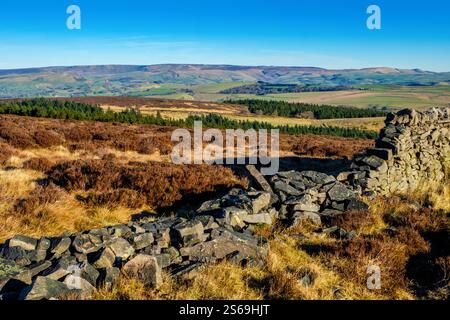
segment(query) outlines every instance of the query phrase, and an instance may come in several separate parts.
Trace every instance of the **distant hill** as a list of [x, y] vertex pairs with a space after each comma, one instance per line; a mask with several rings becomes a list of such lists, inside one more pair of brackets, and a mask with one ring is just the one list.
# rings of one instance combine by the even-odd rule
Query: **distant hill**
[[157, 86], [169, 84], [173, 84], [182, 86], [221, 83], [243, 82], [248, 83], [264, 82], [275, 84], [291, 84], [319, 86], [355, 86], [367, 84], [427, 85], [450, 82], [450, 72], [438, 73], [416, 69], [410, 70], [381, 67], [377, 68], [333, 70], [311, 67], [242, 66], [216, 65], [165, 64], [163, 65], [108, 65], [32, 68], [26, 69], [0, 70], [0, 98], [7, 98], [45, 96], [63, 96], [67, 97], [85, 95], [145, 95], [146, 90], [150, 90]]

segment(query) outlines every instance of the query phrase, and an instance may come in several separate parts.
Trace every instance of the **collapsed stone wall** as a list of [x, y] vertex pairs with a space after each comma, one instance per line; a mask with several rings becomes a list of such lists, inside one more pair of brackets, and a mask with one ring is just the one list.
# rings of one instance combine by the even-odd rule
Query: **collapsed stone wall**
[[389, 114], [386, 120], [386, 126], [381, 131], [380, 136], [376, 143], [376, 148], [367, 150], [364, 154], [356, 156], [349, 172], [343, 172], [338, 176], [338, 180], [345, 181], [360, 191], [367, 194], [379, 194], [386, 195], [394, 193], [403, 193], [416, 188], [422, 183], [431, 182], [440, 182], [444, 180], [446, 172], [450, 166], [450, 108], [440, 109], [434, 108], [424, 112], [420, 112], [410, 109], [406, 109], [394, 114]]
[[[157, 287], [162, 283], [162, 270], [174, 277], [191, 277], [207, 263], [215, 263], [225, 260], [242, 265], [262, 265], [268, 253], [268, 240], [253, 233], [256, 225], [271, 225], [277, 218], [290, 226], [306, 220], [314, 224], [332, 226], [332, 219], [348, 210], [367, 209], [367, 205], [357, 199], [355, 192], [329, 175], [312, 171], [299, 172], [291, 171], [277, 174], [268, 182], [264, 179], [265, 191], [233, 189], [223, 197], [204, 202], [195, 212], [190, 212], [191, 218], [172, 217], [160, 218], [155, 221], [137, 221], [53, 238], [43, 237], [39, 239], [21, 235], [17, 235], [0, 246], [0, 300], [24, 300], [53, 299], [69, 296], [90, 297], [101, 285], [109, 288], [115, 284], [121, 274], [138, 278], [150, 287]], [[353, 233], [337, 228], [323, 230], [335, 234], [341, 238], [351, 237]], [[258, 178], [263, 179], [259, 173]]]
[[51, 238], [43, 237], [39, 239], [18, 235], [0, 245], [0, 300], [30, 299], [53, 299], [70, 296], [88, 297], [101, 286], [112, 287], [121, 274], [138, 278], [151, 288], [161, 285], [163, 270], [174, 277], [195, 275], [206, 263], [215, 263], [225, 259], [241, 265], [263, 264], [269, 249], [267, 240], [254, 233], [254, 226], [263, 224], [270, 225], [277, 219], [289, 226], [305, 221], [318, 225], [321, 231], [341, 239], [349, 239], [356, 234], [351, 230], [345, 230], [336, 226], [335, 219], [349, 211], [367, 210], [368, 206], [359, 198], [360, 194], [383, 194], [405, 191], [416, 186], [423, 180], [441, 181], [450, 159], [449, 108], [442, 110], [435, 109], [425, 112], [405, 110], [389, 115], [376, 147], [355, 158], [350, 171], [340, 173], [337, 177], [314, 171], [295, 171], [281, 172], [266, 180], [253, 165], [246, 167], [261, 191], [253, 189], [245, 190], [233, 189], [223, 197], [205, 202], [194, 212], [190, 212], [191, 219], [179, 217], [167, 217], [149, 221], [144, 220]]
[[192, 275], [206, 263], [215, 263], [226, 259], [242, 265], [256, 265], [262, 263], [268, 252], [267, 240], [252, 234], [252, 224], [271, 224], [277, 216], [277, 211], [271, 208], [271, 195], [266, 192], [233, 189], [224, 197], [204, 203], [194, 215], [192, 219], [173, 217], [160, 218], [155, 221], [138, 221], [53, 238], [45, 237], [38, 239], [21, 235], [17, 235], [0, 246], [0, 300], [33, 300], [61, 298], [67, 296], [77, 296], [86, 299], [101, 286], [112, 287], [121, 274], [133, 277], [137, 277], [150, 287], [158, 287], [161, 283], [163, 270], [175, 277]]

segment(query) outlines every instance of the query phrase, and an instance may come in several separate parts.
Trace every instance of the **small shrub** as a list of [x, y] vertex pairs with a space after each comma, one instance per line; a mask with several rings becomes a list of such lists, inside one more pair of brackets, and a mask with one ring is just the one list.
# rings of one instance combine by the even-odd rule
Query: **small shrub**
[[61, 145], [63, 143], [63, 139], [62, 138], [59, 134], [52, 130], [46, 130], [40, 129], [35, 131], [33, 136], [36, 143], [38, 145], [41, 147], [47, 148], [49, 147]]
[[14, 207], [14, 212], [21, 214], [28, 214], [33, 212], [41, 206], [49, 204], [54, 204], [64, 195], [64, 191], [60, 188], [52, 184], [45, 186], [39, 186], [35, 189], [26, 197], [22, 199], [18, 200]]
[[44, 172], [44, 173], [50, 170], [53, 165], [53, 163], [46, 158], [33, 158], [28, 160], [23, 163], [23, 168], [37, 171]]
[[30, 148], [35, 146], [34, 140], [30, 133], [23, 129], [17, 126], [0, 126], [0, 138], [3, 138], [9, 144], [14, 147], [23, 149]]
[[375, 218], [370, 211], [360, 211], [349, 211], [342, 214], [337, 215], [333, 220], [333, 224], [346, 230], [347, 231], [357, 231], [364, 227], [372, 225], [376, 223]]
[[[49, 180], [68, 191], [82, 191], [93, 192], [87, 199], [87, 203], [105, 203], [108, 199], [118, 203], [132, 205], [125, 198], [128, 193], [139, 204], [144, 203], [151, 208], [160, 208], [170, 206], [185, 197], [189, 199], [190, 195], [221, 191], [226, 188], [246, 185], [246, 181], [235, 176], [230, 169], [218, 166], [200, 165], [186, 165], [180, 166], [169, 163], [158, 163], [160, 162], [118, 164], [110, 161], [100, 160], [79, 160], [59, 164], [53, 167], [49, 173]], [[105, 195], [98, 196], [99, 192]]]
[[6, 143], [0, 141], [0, 165], [5, 163], [10, 157], [16, 154], [16, 150]]
[[99, 206], [104, 207], [112, 208], [117, 207], [121, 207], [133, 209], [138, 209], [145, 205], [145, 198], [139, 195], [138, 191], [127, 189], [112, 190], [114, 191], [103, 193], [105, 192], [89, 192], [87, 196], [81, 198], [82, 202], [91, 207]]
[[373, 236], [371, 237], [359, 237], [343, 241], [337, 241], [330, 244], [323, 245], [321, 249], [321, 256], [330, 261], [333, 267], [338, 271], [341, 276], [364, 289], [368, 278], [367, 269], [370, 266], [376, 266], [380, 267], [382, 274], [382, 286], [381, 291], [385, 294], [392, 295], [397, 290], [407, 288], [406, 277], [406, 265], [409, 257], [406, 246], [397, 241], [386, 236]]

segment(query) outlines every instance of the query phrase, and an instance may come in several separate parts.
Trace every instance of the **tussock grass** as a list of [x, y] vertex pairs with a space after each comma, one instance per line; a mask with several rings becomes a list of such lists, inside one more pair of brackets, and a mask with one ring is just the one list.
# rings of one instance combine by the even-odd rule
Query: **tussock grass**
[[[227, 262], [207, 266], [195, 276], [188, 279], [171, 279], [166, 274], [164, 285], [158, 289], [147, 289], [138, 280], [122, 278], [112, 290], [101, 289], [93, 298], [102, 300], [127, 299], [249, 299], [364, 300], [448, 299], [448, 270], [450, 270], [450, 254], [445, 244], [439, 241], [440, 237], [447, 237], [450, 231], [448, 213], [442, 210], [443, 205], [442, 201], [430, 205], [429, 199], [440, 199], [445, 196], [446, 184], [444, 187], [405, 195], [380, 198], [370, 201], [371, 209], [367, 212], [354, 212], [338, 221], [342, 226], [356, 231], [356, 237], [346, 240], [339, 240], [330, 235], [318, 232], [318, 227], [306, 223], [287, 229], [280, 224], [270, 227], [259, 227], [255, 232], [269, 238], [270, 252], [263, 265], [244, 268]], [[379, 266], [381, 270], [381, 290], [371, 290], [367, 288], [368, 266]]]
[[106, 208], [85, 208], [75, 199], [75, 195], [62, 191], [64, 190], [47, 189], [38, 185], [37, 181], [45, 177], [42, 173], [30, 170], [17, 169], [15, 170], [0, 170], [0, 242], [10, 238], [19, 233], [37, 237], [44, 236], [57, 236], [67, 231], [74, 232], [110, 225], [127, 222], [136, 211], [119, 207], [110, 209]]

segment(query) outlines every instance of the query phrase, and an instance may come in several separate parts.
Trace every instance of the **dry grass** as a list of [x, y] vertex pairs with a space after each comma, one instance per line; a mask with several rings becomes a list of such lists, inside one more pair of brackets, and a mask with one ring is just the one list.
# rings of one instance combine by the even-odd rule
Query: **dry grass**
[[450, 178], [440, 183], [434, 182], [430, 182], [422, 185], [411, 195], [412, 199], [418, 201], [421, 205], [429, 207], [435, 210], [440, 210], [444, 212], [450, 212]]
[[[446, 193], [445, 188], [434, 191], [420, 192], [407, 196], [376, 199], [371, 202], [371, 209], [366, 212], [351, 212], [337, 220], [338, 225], [357, 231], [356, 237], [348, 240], [339, 240], [329, 235], [318, 232], [318, 227], [308, 224], [300, 224], [293, 228], [287, 229], [280, 225], [258, 228], [257, 233], [270, 239], [270, 253], [262, 266], [245, 268], [225, 262], [205, 267], [199, 274], [189, 279], [170, 279], [167, 275], [164, 286], [158, 289], [146, 289], [139, 281], [122, 278], [118, 285], [111, 291], [102, 289], [93, 298], [106, 300], [123, 299], [290, 299], [323, 300], [343, 299], [354, 300], [407, 300], [420, 298], [441, 299], [448, 299], [448, 290], [450, 263], [450, 254], [447, 243], [435, 240], [436, 235], [449, 238], [449, 215], [441, 210], [442, 203], [436, 202], [434, 207], [424, 209], [417, 199], [439, 199]], [[371, 290], [367, 288], [367, 267], [376, 265], [381, 269], [381, 290]]]
[[0, 242], [10, 238], [19, 233], [37, 237], [42, 236], [57, 236], [67, 231], [75, 232], [129, 221], [131, 215], [137, 212], [119, 207], [113, 209], [101, 208], [85, 208], [79, 202], [75, 200], [74, 195], [52, 188], [48, 189], [38, 185], [37, 181], [44, 178], [43, 174], [36, 171], [20, 169], [14, 170], [0, 170]]

